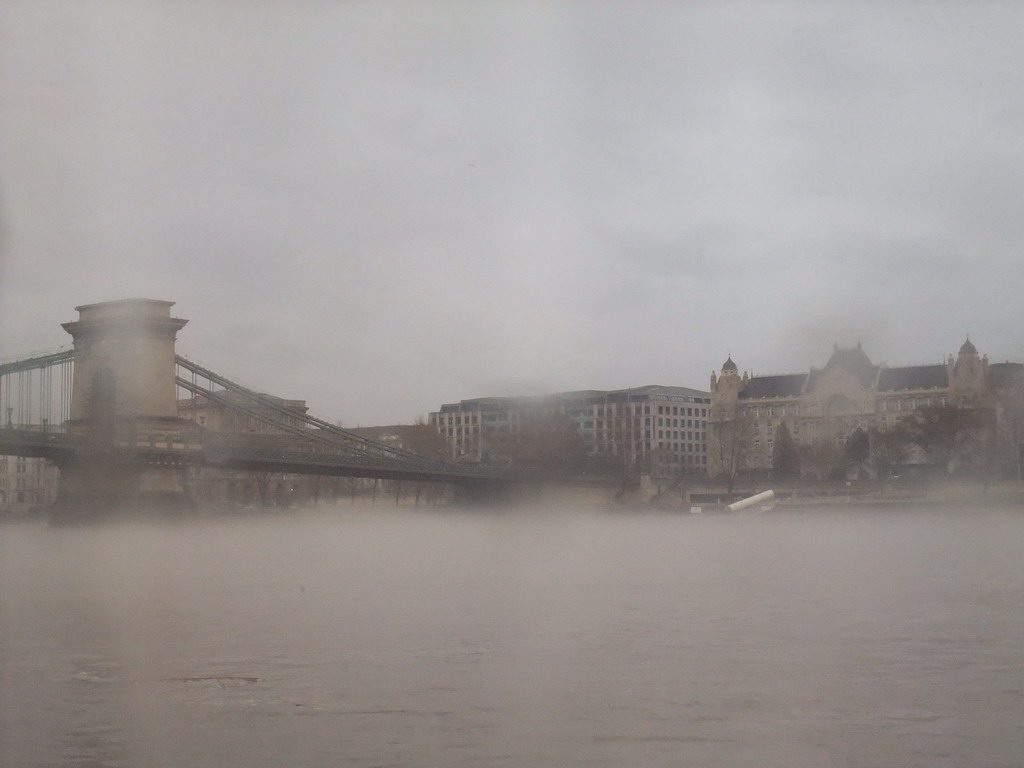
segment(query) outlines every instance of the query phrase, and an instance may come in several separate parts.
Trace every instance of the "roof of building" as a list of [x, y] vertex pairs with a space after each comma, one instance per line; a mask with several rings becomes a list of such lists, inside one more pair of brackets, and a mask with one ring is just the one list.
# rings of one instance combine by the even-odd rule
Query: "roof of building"
[[708, 391], [694, 389], [680, 386], [662, 385], [646, 385], [640, 387], [632, 388], [625, 390], [614, 390], [620, 392], [629, 392], [641, 394], [662, 394], [678, 396], [708, 396]]
[[1020, 363], [1006, 362], [1001, 363], [993, 363], [989, 365], [989, 372], [993, 386], [998, 389], [1002, 389], [1014, 386], [1024, 386], [1024, 364]]
[[783, 375], [762, 376], [751, 378], [739, 395], [741, 399], [751, 399], [777, 397], [795, 397], [803, 393], [805, 385], [808, 379], [808, 374], [787, 374]]
[[732, 359], [730, 354], [725, 362], [722, 366], [721, 371], [737, 371], [738, 369], [736, 364]]
[[862, 386], [868, 388], [873, 387], [880, 368], [872, 363], [859, 344], [856, 348], [844, 349], [836, 347], [825, 368], [826, 371], [833, 368], [840, 368], [854, 375]]
[[[818, 382], [830, 369], [839, 368], [852, 374], [865, 389], [881, 392], [928, 389], [947, 389], [950, 385], [948, 367], [944, 364], [889, 367], [873, 364], [859, 344], [855, 348], [841, 349], [837, 346], [824, 369], [812, 369], [807, 373], [775, 375], [753, 377], [746, 381], [739, 397], [744, 400], [795, 397], [814, 390]], [[991, 363], [988, 368], [992, 384], [999, 390], [1015, 386], [1024, 386], [1024, 363]], [[960, 354], [978, 352], [968, 338], [960, 349]]]
[[584, 406], [606, 402], [622, 402], [652, 399], [674, 399], [705, 403], [710, 402], [710, 392], [684, 387], [660, 385], [646, 385], [638, 387], [614, 390], [581, 390], [551, 393], [543, 395], [507, 397], [489, 397], [463, 400], [458, 403], [443, 404], [438, 411], [443, 413], [528, 407], [535, 407], [539, 405], [561, 405]]
[[948, 368], [944, 365], [921, 365], [901, 367], [883, 368], [879, 373], [877, 391], [887, 391], [936, 388], [945, 388], [949, 386], [948, 375]]

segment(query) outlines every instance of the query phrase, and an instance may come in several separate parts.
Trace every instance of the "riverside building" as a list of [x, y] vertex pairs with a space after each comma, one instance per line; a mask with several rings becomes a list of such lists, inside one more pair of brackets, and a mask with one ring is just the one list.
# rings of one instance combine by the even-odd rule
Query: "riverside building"
[[711, 409], [709, 474], [714, 477], [724, 472], [729, 451], [720, 448], [733, 425], [743, 423], [743, 469], [757, 471], [771, 468], [776, 435], [783, 424], [799, 446], [827, 442], [838, 452], [854, 431], [888, 430], [917, 409], [938, 406], [954, 406], [958, 408], [986, 408], [998, 411], [997, 393], [1020, 381], [1024, 367], [1018, 363], [989, 363], [987, 356], [981, 355], [969, 339], [962, 344], [957, 354], [938, 364], [890, 367], [872, 362], [859, 343], [855, 348], [836, 348], [823, 369], [812, 368], [802, 373], [762, 376], [741, 375], [730, 355], [718, 374], [710, 374]]
[[582, 441], [589, 465], [614, 464], [664, 477], [704, 474], [707, 466], [706, 427], [711, 406], [710, 393], [684, 387], [650, 385], [641, 387], [616, 390], [580, 390], [533, 397], [494, 397], [473, 399], [442, 405], [440, 410], [429, 415], [429, 421], [445, 438], [451, 459], [476, 462], [493, 462], [508, 459], [504, 447], [525, 421], [535, 416], [562, 415], [572, 423]]
[[0, 516], [7, 514], [20, 514], [50, 507], [56, 501], [60, 474], [56, 466], [47, 459], [21, 456], [0, 456]]

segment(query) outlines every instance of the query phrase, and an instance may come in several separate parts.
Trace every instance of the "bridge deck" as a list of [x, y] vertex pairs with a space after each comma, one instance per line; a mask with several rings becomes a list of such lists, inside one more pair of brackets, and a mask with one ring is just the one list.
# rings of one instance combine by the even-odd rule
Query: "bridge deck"
[[110, 445], [100, 446], [84, 437], [65, 433], [6, 428], [0, 430], [0, 454], [48, 458], [61, 465], [79, 455], [109, 454], [127, 462], [161, 465], [176, 465], [274, 472], [474, 484], [503, 481], [505, 474], [501, 469], [434, 461], [427, 459], [388, 458], [332, 452], [318, 445], [318, 450], [297, 451], [284, 444], [279, 448], [255, 447], [236, 442], [214, 438], [204, 442], [180, 440], [176, 442], [145, 435], [120, 436]]

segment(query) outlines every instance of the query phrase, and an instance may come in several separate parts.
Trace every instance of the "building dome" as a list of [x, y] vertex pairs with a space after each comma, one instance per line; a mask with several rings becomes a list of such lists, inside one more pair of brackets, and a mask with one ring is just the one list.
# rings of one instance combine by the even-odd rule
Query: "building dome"
[[960, 348], [959, 353], [960, 355], [969, 354], [977, 355], [978, 351], [968, 337]]
[[721, 369], [722, 372], [729, 371], [737, 372], [738, 368], [732, 359], [730, 354]]

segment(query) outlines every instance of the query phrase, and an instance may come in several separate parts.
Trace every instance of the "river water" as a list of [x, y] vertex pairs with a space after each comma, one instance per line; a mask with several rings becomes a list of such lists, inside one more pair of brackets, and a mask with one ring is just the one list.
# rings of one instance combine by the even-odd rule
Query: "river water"
[[1024, 763], [1024, 512], [991, 509], [779, 512], [754, 516], [605, 513], [541, 509], [471, 513], [340, 507], [286, 515], [66, 528], [30, 522], [0, 524], [0, 764], [6, 768], [377, 766], [853, 767], [1020, 766]]

